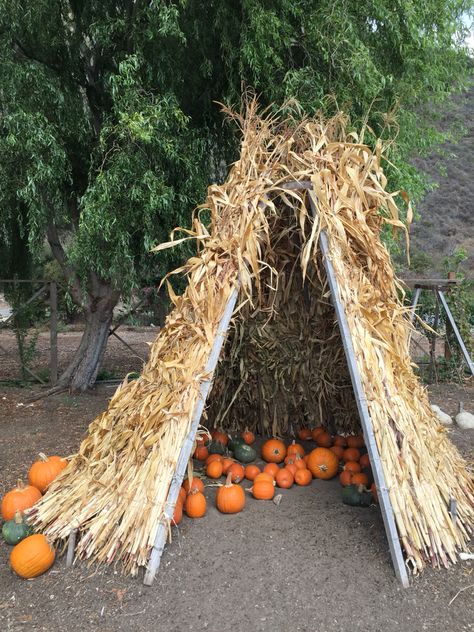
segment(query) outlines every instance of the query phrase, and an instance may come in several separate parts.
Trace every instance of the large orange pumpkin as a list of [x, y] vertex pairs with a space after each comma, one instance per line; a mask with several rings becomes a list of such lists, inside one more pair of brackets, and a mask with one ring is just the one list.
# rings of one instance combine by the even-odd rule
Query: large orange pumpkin
[[27, 579], [37, 577], [49, 569], [53, 564], [55, 557], [55, 553], [43, 534], [35, 534], [26, 538], [14, 547], [10, 555], [10, 564], [15, 573], [21, 577]]
[[314, 477], [326, 480], [332, 478], [337, 474], [338, 470], [339, 461], [336, 455], [330, 449], [319, 447], [311, 451], [308, 461], [308, 468]]
[[270, 439], [263, 444], [262, 449], [262, 456], [265, 461], [273, 463], [278, 463], [282, 462], [285, 458], [287, 451], [285, 444], [281, 440], [275, 439]]
[[244, 508], [246, 500], [243, 488], [239, 485], [231, 483], [232, 474], [229, 470], [225, 485], [219, 488], [216, 495], [216, 506], [220, 512], [228, 514], [238, 513]]
[[42, 453], [39, 453], [39, 460], [33, 463], [28, 473], [28, 479], [31, 485], [37, 488], [40, 492], [44, 493], [47, 488], [64, 468], [59, 458], [51, 459]]
[[17, 486], [7, 493], [2, 499], [1, 510], [2, 517], [7, 521], [13, 519], [17, 511], [23, 512], [24, 510], [33, 506], [42, 496], [40, 491], [35, 487], [31, 485], [24, 485], [22, 481], [18, 479]]

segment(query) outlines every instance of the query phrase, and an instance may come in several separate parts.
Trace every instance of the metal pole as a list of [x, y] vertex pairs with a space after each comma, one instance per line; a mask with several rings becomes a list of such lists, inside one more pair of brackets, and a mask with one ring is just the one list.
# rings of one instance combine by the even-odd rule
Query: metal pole
[[466, 362], [469, 368], [472, 375], [474, 376], [474, 364], [466, 347], [447, 302], [443, 292], [438, 289], [437, 293], [439, 297], [447, 315], [450, 324], [454, 334], [460, 347]]
[[50, 311], [51, 309], [50, 318], [50, 381], [51, 385], [55, 385], [57, 383], [58, 375], [58, 359], [57, 338], [58, 320], [57, 297], [57, 285], [54, 281], [49, 284], [50, 304]]
[[416, 286], [415, 291], [412, 303], [410, 310], [410, 318], [411, 322], [413, 322], [415, 317], [415, 313], [417, 305], [421, 291], [421, 288], [417, 287]]
[[164, 515], [159, 524], [144, 579], [144, 584], [148, 586], [152, 585], [154, 578], [159, 567], [166, 540], [168, 524], [172, 517], [179, 492], [189, 459], [190, 459], [195, 437], [208, 395], [212, 384], [213, 376], [229, 326], [238, 295], [238, 287], [234, 287], [229, 297], [205, 368], [205, 372], [209, 377], [202, 382], [196, 407], [193, 416], [190, 430], [185, 440], [181, 450], [175, 472], [170, 485]]

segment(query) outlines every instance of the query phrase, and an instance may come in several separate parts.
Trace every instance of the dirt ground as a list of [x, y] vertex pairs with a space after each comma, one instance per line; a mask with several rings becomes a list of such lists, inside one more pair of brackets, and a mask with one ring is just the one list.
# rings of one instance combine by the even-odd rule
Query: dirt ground
[[[185, 517], [163, 555], [161, 568], [151, 589], [143, 586], [141, 579], [122, 577], [119, 570], [90, 568], [83, 561], [66, 570], [63, 558], [58, 560], [49, 573], [27, 582], [14, 576], [8, 566], [9, 546], [0, 544], [0, 631], [69, 631], [191, 631], [231, 632], [248, 631], [375, 632], [465, 631], [474, 629], [474, 563], [462, 561], [450, 570], [429, 570], [412, 580], [411, 589], [403, 590], [393, 574], [379, 509], [374, 506], [367, 509], [350, 508], [341, 503], [339, 483], [314, 481], [310, 487], [284, 491], [281, 505], [249, 499], [243, 512], [235, 516], [222, 516], [213, 505], [215, 488], [207, 487], [208, 511], [204, 519], [192, 521]], [[36, 402], [33, 406], [23, 405], [29, 391], [16, 388], [0, 389], [0, 495], [13, 485], [18, 477], [23, 477], [38, 451], [68, 455], [75, 451], [91, 419], [105, 407], [115, 387], [102, 386], [90, 394], [79, 396], [60, 395]], [[474, 410], [474, 386], [442, 385], [432, 389], [432, 400], [453, 415], [460, 399], [468, 410]], [[462, 453], [473, 458], [474, 432], [449, 431]]]

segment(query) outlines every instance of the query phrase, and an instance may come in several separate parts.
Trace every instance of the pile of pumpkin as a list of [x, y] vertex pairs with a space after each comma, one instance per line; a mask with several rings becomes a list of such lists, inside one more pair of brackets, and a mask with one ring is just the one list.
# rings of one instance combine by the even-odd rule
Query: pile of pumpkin
[[[278, 438], [266, 440], [261, 449], [261, 456], [265, 464], [262, 469], [254, 462], [257, 458], [257, 452], [252, 446], [255, 440], [253, 433], [246, 431], [233, 439], [221, 430], [213, 430], [210, 437], [202, 435], [197, 440], [193, 458], [203, 464], [206, 478], [216, 480], [225, 475], [227, 481], [219, 487], [216, 496], [216, 507], [223, 513], [238, 513], [245, 507], [245, 490], [239, 485], [245, 480], [252, 481], [252, 486], [248, 490], [256, 500], [270, 500], [274, 498], [276, 488], [289, 489], [295, 484], [302, 486], [309, 485], [314, 478], [329, 480], [338, 475], [343, 488], [342, 499], [344, 503], [355, 506], [368, 506], [373, 502], [377, 502], [377, 494], [368, 457], [362, 435], [332, 437], [322, 426], [314, 429], [302, 429], [297, 433], [301, 442], [313, 440], [318, 447], [307, 453], [302, 444], [294, 441], [288, 446]], [[173, 522], [177, 525], [182, 521], [183, 511], [191, 518], [201, 518], [206, 514], [207, 503], [204, 494], [205, 487], [201, 477], [194, 476], [183, 483], [175, 508]]]
[[57, 456], [47, 456], [41, 453], [38, 460], [32, 464], [28, 472], [28, 486], [19, 480], [16, 487], [6, 493], [1, 502], [1, 515], [5, 522], [2, 527], [2, 536], [6, 543], [13, 546], [10, 556], [10, 564], [13, 571], [22, 578], [29, 579], [39, 576], [51, 567], [55, 559], [55, 552], [43, 534], [34, 534], [31, 526], [25, 521], [24, 512], [32, 507], [41, 497], [51, 483], [67, 465], [67, 460]]

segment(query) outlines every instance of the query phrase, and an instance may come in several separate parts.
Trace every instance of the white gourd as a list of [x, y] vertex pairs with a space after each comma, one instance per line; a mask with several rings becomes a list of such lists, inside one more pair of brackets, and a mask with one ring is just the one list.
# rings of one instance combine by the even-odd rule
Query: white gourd
[[470, 429], [474, 429], [474, 415], [464, 410], [462, 401], [459, 404], [459, 411], [455, 418], [456, 423], [461, 429], [465, 430]]
[[453, 421], [452, 417], [440, 409], [440, 407], [436, 405], [431, 405], [431, 408], [435, 414], [441, 424], [445, 426], [449, 426], [453, 425]]

